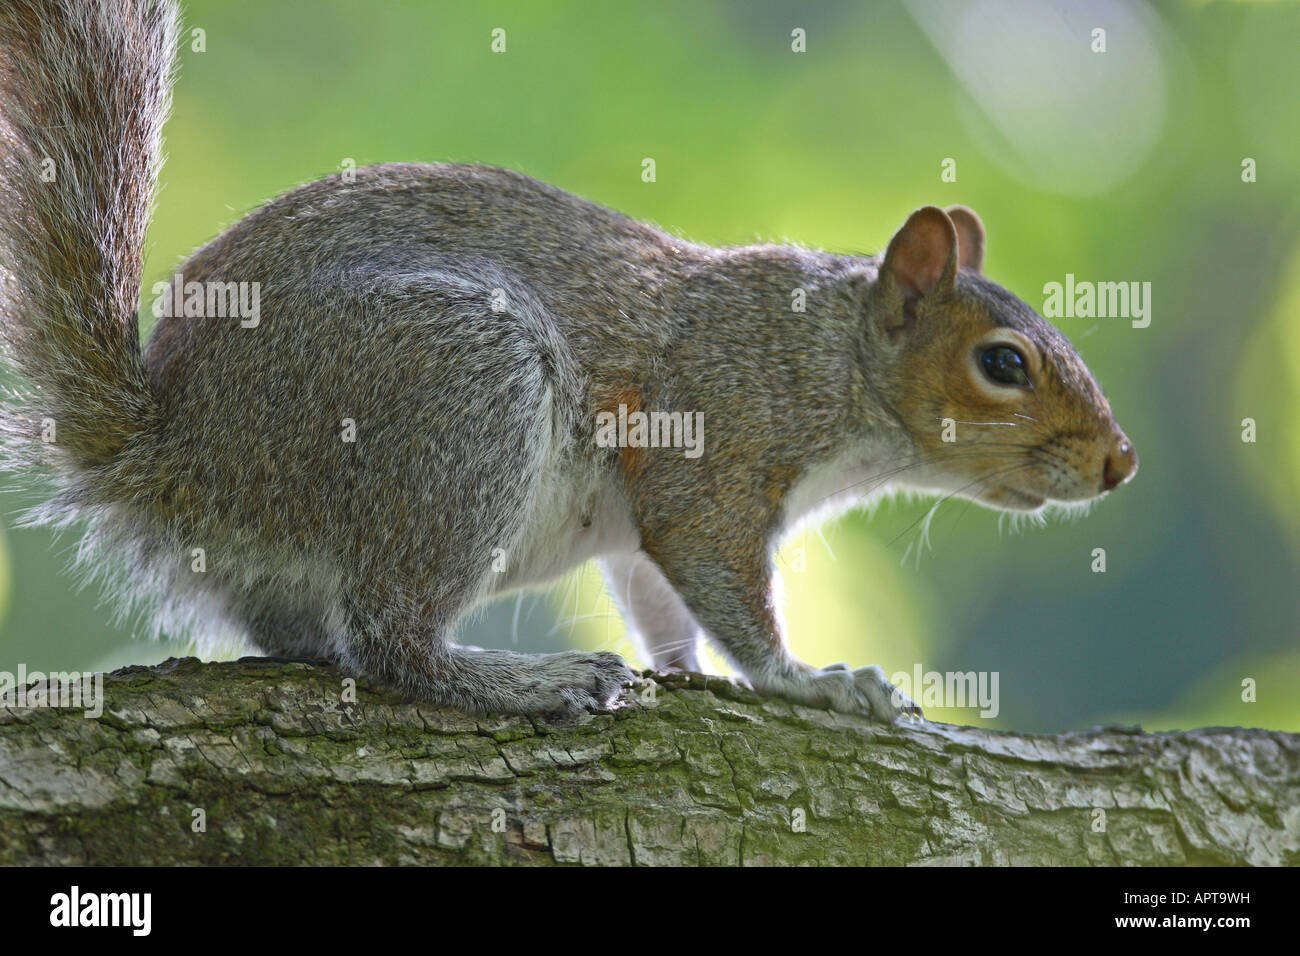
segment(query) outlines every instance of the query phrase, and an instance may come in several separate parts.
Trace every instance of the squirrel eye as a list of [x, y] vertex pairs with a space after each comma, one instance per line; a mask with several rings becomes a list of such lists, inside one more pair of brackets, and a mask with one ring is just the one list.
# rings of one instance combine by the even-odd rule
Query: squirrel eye
[[992, 381], [1000, 385], [1028, 387], [1029, 383], [1024, 359], [1020, 352], [1010, 346], [998, 345], [985, 350], [980, 357], [980, 362], [985, 375]]

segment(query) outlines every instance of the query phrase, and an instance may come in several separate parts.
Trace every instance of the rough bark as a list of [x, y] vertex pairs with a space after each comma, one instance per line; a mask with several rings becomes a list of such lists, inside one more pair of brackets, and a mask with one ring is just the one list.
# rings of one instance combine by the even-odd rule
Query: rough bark
[[[1118, 727], [1052, 736], [1021, 735], [936, 724], [883, 727], [861, 719], [759, 697], [729, 681], [692, 675], [653, 675], [636, 688], [628, 707], [566, 723], [502, 717], [467, 717], [361, 685], [349, 704], [338, 672], [305, 664], [256, 660], [205, 664], [189, 658], [108, 675], [103, 717], [87, 720], [78, 709], [0, 709], [0, 863], [168, 864], [172, 863], [851, 864], [1284, 864], [1300, 862], [1300, 735], [1235, 728], [1155, 735]], [[201, 808], [207, 829], [195, 833], [195, 808]]]

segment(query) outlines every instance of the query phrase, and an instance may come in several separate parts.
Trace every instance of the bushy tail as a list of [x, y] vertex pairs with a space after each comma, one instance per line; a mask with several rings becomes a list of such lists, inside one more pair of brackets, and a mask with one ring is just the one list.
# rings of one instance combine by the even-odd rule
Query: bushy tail
[[19, 460], [52, 464], [78, 503], [110, 503], [132, 480], [132, 448], [148, 442], [159, 414], [141, 355], [137, 315], [144, 243], [160, 160], [161, 130], [168, 111], [179, 16], [171, 0], [0, 0], [0, 337], [8, 358], [32, 388], [6, 405], [1, 416], [7, 467]]

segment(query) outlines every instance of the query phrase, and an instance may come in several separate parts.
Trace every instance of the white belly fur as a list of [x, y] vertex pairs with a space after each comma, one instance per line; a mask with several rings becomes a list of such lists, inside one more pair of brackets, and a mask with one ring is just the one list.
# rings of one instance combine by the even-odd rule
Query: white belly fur
[[[572, 464], [568, 470], [557, 467], [542, 476], [535, 504], [518, 544], [504, 558], [504, 571], [493, 574], [485, 596], [490, 597], [517, 589], [551, 583], [590, 559], [606, 555], [629, 555], [639, 551], [640, 537], [616, 472], [574, 474]], [[884, 449], [856, 449], [809, 473], [792, 491], [786, 503], [783, 525], [784, 534], [792, 533], [801, 523], [825, 520], [857, 504], [895, 490], [895, 482], [880, 483], [877, 473], [887, 469], [891, 457]]]
[[606, 554], [631, 554], [639, 549], [639, 538], [626, 497], [614, 474], [578, 476], [551, 471], [543, 476], [534, 507], [518, 544], [505, 558], [505, 572], [494, 575], [489, 590], [489, 597], [516, 589], [550, 583], [594, 557]]

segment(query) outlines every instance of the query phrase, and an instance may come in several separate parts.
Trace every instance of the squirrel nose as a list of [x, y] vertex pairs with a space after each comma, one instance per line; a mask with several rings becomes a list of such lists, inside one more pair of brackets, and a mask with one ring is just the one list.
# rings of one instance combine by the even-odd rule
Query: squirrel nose
[[1104, 466], [1102, 479], [1105, 491], [1110, 491], [1131, 478], [1138, 471], [1138, 459], [1135, 449], [1127, 437], [1121, 436], [1108, 454]]

